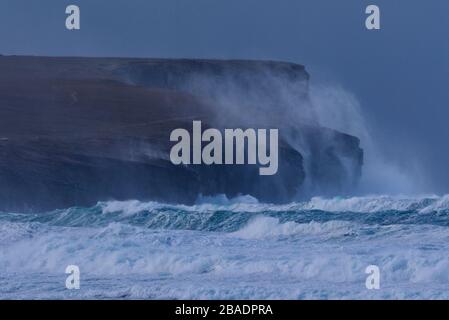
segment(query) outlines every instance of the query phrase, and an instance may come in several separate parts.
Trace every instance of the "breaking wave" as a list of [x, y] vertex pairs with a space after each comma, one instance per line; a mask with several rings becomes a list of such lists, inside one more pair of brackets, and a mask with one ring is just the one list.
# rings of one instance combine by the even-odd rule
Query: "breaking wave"
[[[280, 205], [263, 204], [248, 196], [231, 199], [221, 196], [210, 198], [201, 197], [194, 206], [174, 205], [155, 202], [121, 201], [100, 202], [91, 208], [72, 208], [37, 214], [0, 213], [0, 298], [77, 298], [230, 299], [378, 298], [448, 298], [449, 271], [449, 195], [412, 197], [374, 196], [330, 199], [314, 198], [309, 201]], [[365, 289], [365, 268], [372, 263], [378, 265], [382, 273], [382, 290], [374, 292]], [[70, 264], [79, 265], [81, 272], [81, 290], [64, 290], [65, 267]]]
[[232, 199], [228, 199], [223, 195], [215, 197], [200, 197], [194, 206], [168, 204], [156, 202], [141, 202], [136, 200], [100, 202], [90, 208], [76, 207], [44, 213], [29, 214], [13, 213], [0, 213], [0, 219], [17, 222], [38, 222], [56, 226], [83, 226], [88, 227], [103, 226], [115, 222], [155, 229], [178, 229], [220, 231], [236, 231], [256, 215], [278, 218], [281, 222], [290, 221], [301, 223], [308, 223], [312, 221], [324, 222], [336, 219], [344, 221], [373, 224], [389, 224], [393, 223], [449, 225], [449, 219], [445, 219], [449, 214], [449, 195], [439, 196], [434, 195], [413, 197], [401, 196], [376, 196], [354, 197], [347, 198], [339, 197], [327, 199], [318, 197], [313, 198], [309, 201], [278, 205], [260, 203], [254, 198], [250, 196], [243, 196]]

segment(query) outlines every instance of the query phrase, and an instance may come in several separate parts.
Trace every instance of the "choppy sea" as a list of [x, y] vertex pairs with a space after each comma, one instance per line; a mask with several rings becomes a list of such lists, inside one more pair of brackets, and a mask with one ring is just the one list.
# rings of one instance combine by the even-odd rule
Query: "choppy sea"
[[[314, 198], [309, 201], [280, 205], [263, 204], [248, 196], [229, 200], [224, 197], [202, 198], [195, 206], [173, 205], [153, 202], [123, 201], [100, 202], [91, 208], [76, 207], [39, 214], [0, 212], [0, 299], [41, 299], [45, 298], [66, 299], [346, 299], [449, 298], [449, 195], [441, 196], [374, 196], [326, 199]], [[68, 290], [65, 285], [66, 277], [65, 270], [68, 265], [77, 265], [80, 271], [80, 289]], [[378, 266], [380, 273], [380, 289], [367, 289], [365, 269], [370, 265]]]

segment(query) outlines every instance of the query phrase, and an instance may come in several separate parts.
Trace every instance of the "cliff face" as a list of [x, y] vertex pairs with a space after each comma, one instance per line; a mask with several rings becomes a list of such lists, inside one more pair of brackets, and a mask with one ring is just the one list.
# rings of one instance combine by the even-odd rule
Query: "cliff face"
[[[0, 211], [40, 211], [73, 206], [90, 206], [98, 201], [114, 199], [120, 200], [131, 199], [186, 203], [193, 203], [199, 194], [208, 195], [223, 193], [229, 196], [248, 193], [265, 202], [285, 202], [313, 194], [340, 194], [350, 189], [358, 180], [362, 164], [362, 152], [357, 138], [318, 126], [307, 96], [308, 75], [301, 65], [276, 62], [246, 61], [68, 58], [23, 57], [0, 57]], [[201, 120], [206, 127], [222, 128], [278, 128], [280, 137], [279, 166], [278, 174], [271, 176], [260, 176], [256, 165], [205, 165], [175, 166], [169, 161], [170, 133], [175, 128], [191, 128], [193, 120]]]

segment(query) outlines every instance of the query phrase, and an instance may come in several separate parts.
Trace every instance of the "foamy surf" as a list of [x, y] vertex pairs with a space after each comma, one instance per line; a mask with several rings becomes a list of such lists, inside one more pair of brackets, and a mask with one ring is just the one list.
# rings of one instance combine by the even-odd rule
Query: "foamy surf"
[[[395, 197], [379, 196], [325, 199], [316, 197], [309, 201], [280, 205], [263, 204], [250, 197], [240, 197], [235, 200], [220, 196], [211, 198], [202, 198], [193, 206], [173, 205], [154, 202], [124, 201], [101, 202], [90, 208], [73, 208], [38, 214], [0, 213], [0, 298], [70, 298], [243, 299], [388, 298], [449, 298], [446, 288], [449, 284], [449, 251], [448, 196]], [[81, 273], [81, 289], [73, 291], [65, 290], [65, 267], [70, 264], [79, 265]], [[365, 268], [373, 263], [381, 269], [381, 290], [372, 291], [365, 288]]]
[[282, 205], [278, 205], [259, 203], [254, 197], [248, 196], [240, 196], [235, 198], [229, 199], [224, 195], [219, 195], [214, 197], [199, 197], [197, 202], [194, 206], [164, 204], [156, 202], [141, 202], [136, 200], [124, 201], [99, 202], [97, 206], [101, 206], [104, 213], [119, 212], [131, 215], [143, 211], [148, 211], [167, 208], [196, 212], [216, 211], [221, 210], [254, 212], [269, 211], [308, 210], [319, 210], [333, 212], [352, 212], [371, 213], [385, 211], [418, 211], [422, 213], [439, 212], [449, 210], [449, 195], [440, 196], [434, 195], [408, 196], [400, 196], [378, 195], [355, 197], [337, 197], [331, 198], [313, 197], [311, 200], [303, 202], [294, 202]]

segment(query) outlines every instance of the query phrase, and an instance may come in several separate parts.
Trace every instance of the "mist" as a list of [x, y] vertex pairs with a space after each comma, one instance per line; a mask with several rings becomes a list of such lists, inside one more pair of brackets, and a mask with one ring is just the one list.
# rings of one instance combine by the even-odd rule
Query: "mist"
[[389, 158], [382, 152], [378, 141], [373, 137], [372, 130], [368, 125], [359, 102], [354, 95], [342, 88], [336, 85], [320, 85], [316, 84], [311, 86], [310, 95], [311, 101], [319, 123], [324, 126], [346, 133], [357, 136], [360, 140], [361, 146], [364, 150], [364, 161], [363, 170], [360, 182], [358, 186], [354, 191], [356, 195], [377, 194], [404, 195], [415, 195], [427, 193], [429, 189], [429, 183], [425, 174], [424, 166], [419, 159], [410, 159], [406, 166], [402, 166], [397, 162], [395, 158]]

